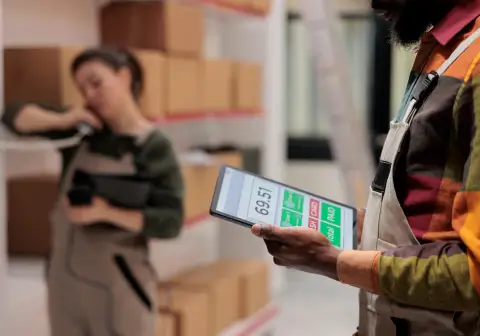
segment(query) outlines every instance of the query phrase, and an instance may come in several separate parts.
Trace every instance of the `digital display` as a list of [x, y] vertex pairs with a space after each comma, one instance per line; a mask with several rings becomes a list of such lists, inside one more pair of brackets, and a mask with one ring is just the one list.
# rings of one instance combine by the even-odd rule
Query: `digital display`
[[216, 211], [242, 220], [252, 224], [261, 223], [274, 224], [283, 227], [308, 227], [324, 234], [334, 246], [343, 249], [353, 249], [354, 241], [353, 223], [354, 209], [312, 196], [306, 193], [233, 169], [226, 167], [218, 198]]

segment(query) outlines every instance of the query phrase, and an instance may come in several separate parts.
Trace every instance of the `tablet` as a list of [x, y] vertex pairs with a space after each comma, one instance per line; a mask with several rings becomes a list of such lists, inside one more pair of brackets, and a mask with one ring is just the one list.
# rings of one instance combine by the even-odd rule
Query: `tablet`
[[317, 230], [326, 236], [333, 245], [341, 249], [355, 249], [357, 240], [356, 233], [356, 209], [350, 206], [336, 202], [284, 184], [255, 175], [239, 169], [223, 165], [220, 169], [210, 209], [210, 215], [244, 226], [250, 227], [257, 223], [262, 223], [278, 225], [282, 227], [306, 227]]

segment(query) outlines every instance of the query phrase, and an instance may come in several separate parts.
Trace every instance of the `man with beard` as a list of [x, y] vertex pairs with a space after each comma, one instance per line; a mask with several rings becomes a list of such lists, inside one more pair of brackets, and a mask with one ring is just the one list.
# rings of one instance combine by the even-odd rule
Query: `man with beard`
[[329, 277], [338, 281], [360, 288], [360, 321], [358, 336], [421, 336], [480, 335], [480, 17], [480, 0], [372, 0], [372, 7], [392, 23], [392, 41], [406, 47], [418, 45], [418, 51], [400, 113], [392, 123], [372, 186], [363, 224], [360, 251], [342, 251], [335, 249], [322, 233], [306, 228], [285, 228], [267, 225], [256, 225], [251, 229], [255, 235], [264, 239], [276, 264]]

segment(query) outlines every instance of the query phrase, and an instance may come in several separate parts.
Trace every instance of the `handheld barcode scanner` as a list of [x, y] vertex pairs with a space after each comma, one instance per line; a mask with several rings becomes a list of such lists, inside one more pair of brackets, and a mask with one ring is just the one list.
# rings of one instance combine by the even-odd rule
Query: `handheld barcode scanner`
[[95, 129], [89, 124], [85, 122], [80, 122], [76, 127], [77, 130], [79, 134], [83, 134], [85, 136], [91, 136], [95, 131]]

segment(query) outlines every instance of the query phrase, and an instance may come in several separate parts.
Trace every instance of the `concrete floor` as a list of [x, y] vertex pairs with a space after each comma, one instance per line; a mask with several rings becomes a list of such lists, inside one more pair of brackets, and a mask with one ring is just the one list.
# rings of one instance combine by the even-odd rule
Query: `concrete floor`
[[328, 336], [350, 336], [356, 331], [358, 316], [357, 300], [358, 290], [319, 276], [289, 270], [287, 276], [287, 283], [288, 289], [279, 299], [282, 310], [276, 326], [275, 336], [319, 336], [323, 335]]

